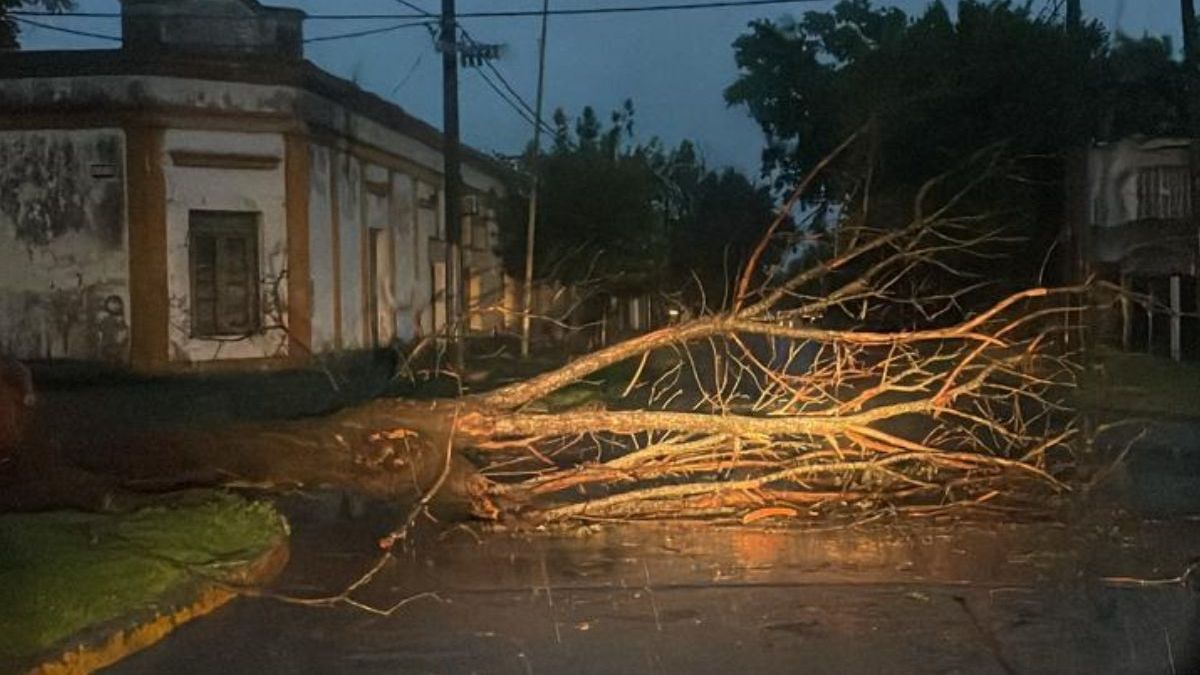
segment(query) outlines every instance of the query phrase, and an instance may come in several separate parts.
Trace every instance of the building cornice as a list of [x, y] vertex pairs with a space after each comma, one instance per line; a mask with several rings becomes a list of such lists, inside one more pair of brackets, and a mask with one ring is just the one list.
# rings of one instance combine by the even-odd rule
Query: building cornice
[[[146, 77], [166, 77], [189, 80], [285, 87], [303, 91], [333, 102], [352, 112], [441, 152], [444, 140], [440, 130], [407, 112], [401, 107], [328, 72], [305, 60], [204, 58], [191, 55], [175, 55], [146, 58], [120, 49], [11, 52], [0, 60], [0, 82], [57, 78]], [[41, 100], [16, 102], [0, 100], [0, 111], [28, 114], [44, 111], [58, 113], [68, 109], [77, 110], [81, 102], [51, 97]], [[483, 152], [463, 145], [463, 159], [475, 168], [508, 182], [515, 178], [511, 169]], [[146, 108], [156, 107], [150, 102], [146, 102]], [[295, 115], [302, 115], [304, 111], [296, 110]]]

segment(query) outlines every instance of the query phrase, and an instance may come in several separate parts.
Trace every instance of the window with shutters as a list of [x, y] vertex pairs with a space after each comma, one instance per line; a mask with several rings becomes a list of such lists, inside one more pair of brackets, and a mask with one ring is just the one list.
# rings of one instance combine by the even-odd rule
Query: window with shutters
[[244, 335], [259, 330], [261, 323], [259, 308], [259, 214], [254, 212], [211, 211], [194, 210], [189, 212], [189, 237], [191, 300], [191, 333], [193, 337], [206, 337]]
[[1191, 217], [1191, 177], [1188, 167], [1176, 166], [1160, 166], [1140, 169], [1137, 178], [1138, 219], [1176, 219]]

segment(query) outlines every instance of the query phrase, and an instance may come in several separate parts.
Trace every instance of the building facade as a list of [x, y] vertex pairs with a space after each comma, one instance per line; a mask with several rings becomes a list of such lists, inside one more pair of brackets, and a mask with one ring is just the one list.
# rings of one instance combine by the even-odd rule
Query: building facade
[[[252, 0], [123, 0], [123, 47], [113, 50], [10, 53], [0, 64], [0, 352], [26, 360], [97, 361], [151, 373], [219, 366], [254, 367], [302, 362], [314, 354], [375, 348], [437, 332], [446, 323], [441, 134], [390, 103], [303, 60], [302, 12], [261, 6]], [[470, 329], [489, 330], [502, 321], [501, 313], [482, 311], [500, 301], [504, 289], [493, 203], [506, 192], [506, 171], [483, 154], [464, 148], [463, 249]]]
[[1074, 228], [1076, 278], [1094, 278], [1121, 287], [1116, 313], [1108, 313], [1099, 326], [1102, 340], [1131, 351], [1144, 351], [1178, 359], [1200, 357], [1200, 326], [1197, 321], [1197, 280], [1200, 263], [1200, 227], [1195, 207], [1197, 143], [1191, 139], [1136, 136], [1090, 147], [1081, 168], [1084, 179], [1076, 191], [1080, 199], [1074, 213], [1083, 226]]

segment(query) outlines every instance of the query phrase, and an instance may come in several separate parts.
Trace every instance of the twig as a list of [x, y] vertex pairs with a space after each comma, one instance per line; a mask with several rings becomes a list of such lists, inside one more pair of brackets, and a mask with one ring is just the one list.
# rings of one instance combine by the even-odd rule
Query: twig
[[[337, 594], [313, 598], [305, 598], [262, 590], [248, 590], [247, 594], [271, 598], [285, 603], [316, 607], [326, 607], [344, 604], [381, 616], [390, 616], [403, 607], [420, 599], [431, 598], [441, 602], [445, 601], [435, 592], [427, 591], [406, 597], [386, 608], [378, 608], [352, 598], [354, 592], [371, 583], [376, 577], [394, 558], [394, 545], [405, 540], [413, 524], [444, 484], [451, 470], [455, 424], [452, 424], [446, 443], [445, 461], [442, 470], [434, 484], [426, 491], [409, 512], [399, 528], [394, 530], [379, 541], [379, 545], [384, 551], [368, 570]], [[453, 417], [456, 424], [460, 410], [456, 407]]]

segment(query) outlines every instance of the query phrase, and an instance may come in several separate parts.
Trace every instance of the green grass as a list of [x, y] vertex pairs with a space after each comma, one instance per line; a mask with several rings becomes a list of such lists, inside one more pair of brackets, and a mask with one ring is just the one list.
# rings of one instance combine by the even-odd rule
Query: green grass
[[1079, 404], [1097, 409], [1175, 417], [1200, 417], [1200, 398], [1197, 394], [1200, 383], [1200, 364], [1193, 362], [1176, 363], [1167, 358], [1111, 351], [1105, 351], [1099, 355], [1100, 368], [1089, 368], [1080, 381]]
[[165, 603], [197, 586], [202, 575], [216, 575], [262, 556], [277, 537], [286, 533], [286, 524], [271, 505], [220, 493], [191, 493], [166, 504], [118, 514], [67, 512], [0, 515], [0, 660], [28, 658], [45, 651], [78, 632], [134, 613], [173, 609]]

